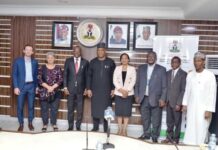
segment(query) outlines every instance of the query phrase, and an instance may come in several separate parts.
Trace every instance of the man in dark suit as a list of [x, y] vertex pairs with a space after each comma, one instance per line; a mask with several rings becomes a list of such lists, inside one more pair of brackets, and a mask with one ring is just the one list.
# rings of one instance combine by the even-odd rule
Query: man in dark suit
[[[142, 140], [149, 139], [152, 137], [152, 142], [156, 143], [160, 133], [162, 114], [162, 108], [163, 108], [165, 104], [166, 94], [166, 69], [162, 66], [156, 64], [156, 61], [157, 57], [155, 52], [152, 51], [148, 53], [147, 58], [147, 63], [149, 64], [146, 64], [139, 66], [137, 73], [137, 78], [135, 88], [135, 92], [136, 102], [141, 104], [141, 113], [143, 128], [144, 133], [138, 138]], [[151, 133], [151, 131], [150, 127], [151, 123], [153, 128]]]
[[[167, 109], [166, 107], [167, 115], [167, 137], [166, 139], [161, 142], [164, 143], [174, 142], [178, 144], [179, 142], [180, 131], [181, 129], [182, 112], [181, 110], [183, 97], [185, 90], [186, 83], [186, 79], [187, 73], [180, 68], [181, 63], [181, 59], [179, 57], [175, 56], [176, 57], [173, 57], [171, 61], [171, 65], [172, 69], [168, 71], [167, 72], [167, 100], [166, 98], [167, 104]], [[175, 130], [174, 132], [174, 128], [175, 126]]]
[[19, 133], [23, 131], [24, 118], [23, 115], [23, 110], [25, 99], [26, 94], [28, 98], [28, 114], [29, 112], [28, 118], [28, 122], [29, 122], [28, 126], [31, 131], [34, 130], [32, 123], [34, 116], [34, 105], [35, 95], [37, 84], [38, 67], [38, 63], [35, 59], [30, 57], [34, 54], [34, 53], [33, 49], [31, 45], [27, 45], [24, 47], [23, 54], [24, 52], [24, 57], [20, 57], [16, 59], [13, 65], [13, 71], [12, 75], [13, 79], [14, 93], [18, 96], [17, 107], [17, 112], [18, 120], [20, 125], [18, 129]]
[[74, 111], [76, 107], [77, 115], [76, 128], [77, 130], [81, 130], [81, 126], [83, 115], [83, 106], [84, 98], [83, 98], [86, 93], [87, 71], [88, 73], [88, 61], [81, 57], [81, 49], [79, 46], [75, 46], [74, 51], [74, 56], [66, 60], [64, 68], [64, 91], [67, 96], [68, 94], [68, 104], [67, 102], [68, 110], [68, 122], [69, 126], [68, 131], [73, 130], [74, 126]]

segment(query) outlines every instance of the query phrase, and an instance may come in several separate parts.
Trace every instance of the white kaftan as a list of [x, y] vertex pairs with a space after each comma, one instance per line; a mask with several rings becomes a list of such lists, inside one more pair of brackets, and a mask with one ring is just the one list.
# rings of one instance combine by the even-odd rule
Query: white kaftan
[[200, 73], [198, 73], [195, 71], [190, 72], [187, 77], [186, 82], [186, 87], [184, 96], [183, 101], [183, 105], [187, 105], [187, 121], [184, 139], [184, 144], [197, 145], [203, 144], [205, 141], [209, 126], [210, 122], [210, 120], [206, 120], [204, 117], [205, 111], [214, 112], [215, 112], [216, 96], [216, 81], [215, 77], [213, 73], [205, 69]]

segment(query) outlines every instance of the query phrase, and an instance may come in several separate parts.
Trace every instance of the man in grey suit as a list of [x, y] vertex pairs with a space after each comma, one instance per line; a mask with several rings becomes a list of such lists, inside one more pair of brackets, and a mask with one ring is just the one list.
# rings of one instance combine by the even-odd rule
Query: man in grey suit
[[[168, 71], [167, 72], [167, 100], [166, 98], [167, 104], [167, 109], [166, 107], [167, 115], [167, 138], [161, 142], [164, 143], [174, 142], [178, 144], [179, 142], [180, 131], [181, 129], [182, 112], [181, 110], [183, 97], [185, 90], [186, 83], [186, 79], [187, 73], [180, 68], [181, 63], [181, 59], [178, 57], [176, 56], [171, 59], [171, 65], [172, 69]], [[175, 130], [174, 132], [174, 128], [175, 126]]]
[[[147, 58], [147, 63], [149, 64], [146, 64], [139, 66], [137, 73], [137, 78], [135, 88], [135, 92], [136, 102], [141, 104], [141, 114], [144, 133], [138, 138], [142, 140], [149, 139], [152, 137], [152, 142], [156, 143], [160, 133], [161, 126], [162, 112], [162, 108], [163, 108], [165, 104], [166, 92], [166, 68], [157, 64], [156, 65], [156, 61], [157, 57], [155, 52], [152, 51], [148, 53]], [[151, 123], [153, 128], [151, 133], [151, 131], [150, 124], [151, 126]]]

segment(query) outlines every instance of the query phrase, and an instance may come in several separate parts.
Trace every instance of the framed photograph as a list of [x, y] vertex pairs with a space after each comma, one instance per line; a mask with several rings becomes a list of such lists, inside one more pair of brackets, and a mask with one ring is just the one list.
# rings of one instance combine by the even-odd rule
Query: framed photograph
[[52, 35], [52, 46], [53, 48], [62, 49], [72, 49], [73, 33], [73, 23], [71, 22], [53, 22]]
[[103, 36], [103, 31], [100, 25], [94, 20], [88, 20], [90, 19], [86, 20], [85, 20], [80, 23], [77, 29], [77, 38], [79, 42], [83, 45], [87, 47], [91, 47], [95, 46], [102, 40]]
[[106, 41], [108, 50], [109, 49], [120, 50], [128, 50], [129, 48], [129, 37], [130, 23], [128, 22], [107, 22], [107, 34], [106, 38], [107, 42]]
[[157, 23], [155, 22], [134, 22], [134, 30], [133, 45], [133, 49], [136, 50], [153, 50], [153, 39], [157, 33]]

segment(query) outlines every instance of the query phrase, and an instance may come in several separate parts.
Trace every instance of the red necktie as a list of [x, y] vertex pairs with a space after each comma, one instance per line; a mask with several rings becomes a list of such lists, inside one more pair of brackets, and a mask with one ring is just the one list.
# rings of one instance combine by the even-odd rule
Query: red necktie
[[75, 68], [76, 72], [77, 75], [79, 69], [78, 58], [76, 58]]

